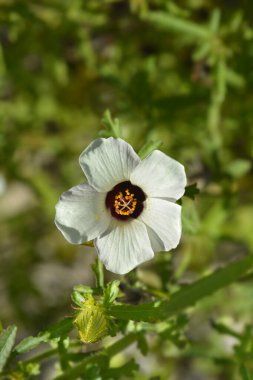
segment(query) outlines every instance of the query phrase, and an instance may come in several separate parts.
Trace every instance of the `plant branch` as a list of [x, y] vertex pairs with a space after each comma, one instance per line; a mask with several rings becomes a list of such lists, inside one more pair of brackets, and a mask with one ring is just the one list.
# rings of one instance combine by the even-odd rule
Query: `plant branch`
[[76, 366], [69, 369], [63, 374], [59, 376], [56, 377], [55, 380], [72, 380], [78, 378], [84, 371], [87, 365], [93, 363], [97, 363], [106, 355], [109, 357], [111, 357], [122, 351], [124, 349], [133, 343], [137, 340], [138, 340], [139, 334], [137, 333], [130, 333], [108, 347], [106, 349], [96, 353], [92, 356], [85, 359], [82, 362]]
[[149, 302], [138, 305], [111, 305], [108, 311], [111, 316], [124, 320], [147, 321], [155, 322], [176, 314], [189, 307], [194, 306], [195, 303], [238, 280], [243, 276], [247, 274], [252, 267], [253, 261], [253, 254], [231, 263], [209, 275], [204, 277], [197, 281], [183, 288], [171, 296], [171, 299], [159, 302]]

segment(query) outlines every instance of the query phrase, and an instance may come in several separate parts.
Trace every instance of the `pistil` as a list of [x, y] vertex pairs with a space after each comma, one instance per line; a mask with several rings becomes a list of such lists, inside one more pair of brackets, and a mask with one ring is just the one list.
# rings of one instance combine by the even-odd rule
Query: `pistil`
[[126, 189], [125, 192], [126, 195], [124, 197], [122, 192], [120, 192], [115, 196], [114, 205], [115, 210], [118, 215], [131, 215], [135, 210], [137, 202], [137, 199], [134, 198], [134, 194], [130, 194], [129, 189]]

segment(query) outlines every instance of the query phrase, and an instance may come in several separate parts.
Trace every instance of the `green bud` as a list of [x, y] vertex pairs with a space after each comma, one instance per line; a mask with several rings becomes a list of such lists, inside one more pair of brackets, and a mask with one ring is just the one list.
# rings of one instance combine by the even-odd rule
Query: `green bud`
[[80, 338], [82, 342], [87, 343], [94, 343], [98, 341], [108, 334], [109, 328], [109, 319], [107, 315], [103, 306], [99, 304], [97, 304], [92, 296], [90, 296], [84, 301], [83, 301], [82, 305], [74, 321], [74, 323], [79, 332]]

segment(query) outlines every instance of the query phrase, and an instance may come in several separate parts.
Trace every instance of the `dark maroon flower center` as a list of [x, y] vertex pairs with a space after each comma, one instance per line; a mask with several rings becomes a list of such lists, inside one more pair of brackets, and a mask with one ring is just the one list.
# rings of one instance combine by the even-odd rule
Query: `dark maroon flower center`
[[144, 207], [143, 202], [145, 201], [146, 197], [144, 193], [141, 188], [133, 184], [129, 181], [125, 181], [118, 184], [110, 191], [107, 194], [105, 202], [108, 209], [110, 209], [112, 216], [120, 220], [127, 220], [130, 218], [137, 218], [142, 212]]

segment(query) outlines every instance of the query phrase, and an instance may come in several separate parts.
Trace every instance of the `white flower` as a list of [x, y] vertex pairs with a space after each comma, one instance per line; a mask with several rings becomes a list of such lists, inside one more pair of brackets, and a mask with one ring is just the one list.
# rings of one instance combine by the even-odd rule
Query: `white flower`
[[109, 271], [120, 274], [125, 274], [140, 264], [152, 258], [157, 251], [167, 251], [177, 246], [181, 236], [181, 207], [174, 202], [183, 196], [185, 190], [186, 178], [184, 168], [181, 164], [158, 150], [154, 151], [142, 161], [135, 152], [131, 146], [121, 139], [108, 138], [108, 139], [101, 138], [94, 141], [81, 153], [79, 162], [89, 183], [76, 186], [63, 193], [56, 207], [56, 214], [55, 223], [66, 239], [73, 244], [80, 244], [94, 239], [94, 243], [99, 257]]

